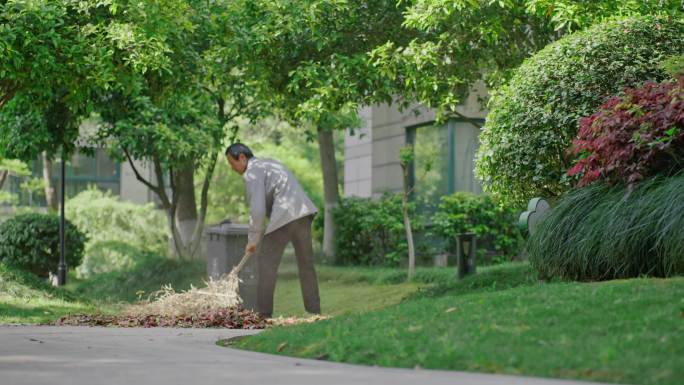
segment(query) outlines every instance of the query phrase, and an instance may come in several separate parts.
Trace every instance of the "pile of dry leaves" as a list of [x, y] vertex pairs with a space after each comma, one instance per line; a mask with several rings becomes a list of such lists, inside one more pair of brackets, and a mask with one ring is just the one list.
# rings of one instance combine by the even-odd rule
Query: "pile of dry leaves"
[[229, 274], [221, 279], [208, 281], [203, 289], [192, 286], [189, 290], [177, 292], [169, 285], [165, 286], [145, 301], [131, 305], [119, 315], [80, 315], [66, 316], [50, 324], [54, 325], [91, 326], [146, 327], [177, 327], [251, 329], [261, 329], [271, 326], [279, 326], [313, 322], [327, 318], [320, 316], [314, 316], [306, 318], [282, 318], [266, 319], [257, 313], [243, 308], [241, 299], [237, 291], [239, 282], [237, 275]]
[[230, 307], [232, 308], [216, 309], [193, 314], [179, 315], [140, 314], [106, 315], [80, 315], [66, 316], [52, 322], [51, 325], [64, 326], [105, 326], [128, 327], [177, 327], [251, 329], [263, 329], [272, 324], [270, 320], [263, 318], [259, 314], [240, 307]]

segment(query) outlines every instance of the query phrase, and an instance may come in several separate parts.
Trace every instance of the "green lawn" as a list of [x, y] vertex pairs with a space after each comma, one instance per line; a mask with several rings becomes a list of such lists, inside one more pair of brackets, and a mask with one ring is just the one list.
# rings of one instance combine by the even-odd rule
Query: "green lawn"
[[[375, 272], [371, 269], [319, 266], [317, 269], [322, 313], [326, 315], [335, 316], [348, 313], [362, 313], [396, 304], [418, 290], [418, 284], [412, 283], [393, 284], [381, 281], [383, 277], [392, 277], [393, 269], [381, 269]], [[281, 267], [276, 285], [276, 291], [274, 301], [274, 316], [305, 316], [300, 286], [294, 263], [286, 260]]]
[[[125, 306], [160, 289], [162, 285], [170, 284], [177, 290], [185, 290], [191, 285], [202, 286], [206, 276], [206, 265], [200, 261], [178, 261], [161, 257], [145, 257], [131, 270], [99, 274], [89, 279], [78, 279], [70, 272], [66, 288], [53, 288], [30, 274], [7, 268], [0, 264], [2, 268], [0, 276], [0, 323], [43, 323], [68, 314], [83, 313], [113, 313]], [[395, 269], [351, 268], [318, 266], [318, 274], [323, 313], [329, 315], [365, 312], [396, 304], [406, 297], [417, 292], [419, 285], [414, 283], [395, 283], [405, 281], [405, 271]], [[292, 256], [286, 256], [280, 269], [275, 294], [274, 316], [304, 316], [304, 312], [296, 267]], [[437, 279], [428, 274], [426, 279]]]
[[98, 311], [110, 312], [115, 310], [109, 306], [99, 307], [88, 301], [79, 299], [65, 290], [54, 288], [31, 274], [0, 264], [0, 324], [29, 324], [44, 323], [68, 314], [81, 313], [90, 313]]
[[338, 317], [312, 324], [274, 328], [256, 336], [237, 341], [234, 346], [264, 352], [353, 363], [410, 368], [415, 367], [476, 371], [642, 384], [680, 384], [684, 374], [684, 278], [623, 280], [598, 283], [536, 282], [528, 264], [511, 264], [482, 270], [478, 275], [461, 281], [440, 280], [436, 286], [413, 294], [411, 299], [385, 309]]
[[115, 271], [99, 274], [88, 279], [77, 279], [74, 274], [70, 275], [65, 289], [83, 298], [87, 298], [100, 303], [128, 303], [137, 301], [141, 298], [145, 298], [165, 285], [170, 284], [178, 291], [188, 289], [190, 285], [203, 286], [206, 279], [206, 264], [200, 260], [188, 261], [181, 261], [161, 256], [152, 256], [141, 256], [140, 260], [131, 270]]

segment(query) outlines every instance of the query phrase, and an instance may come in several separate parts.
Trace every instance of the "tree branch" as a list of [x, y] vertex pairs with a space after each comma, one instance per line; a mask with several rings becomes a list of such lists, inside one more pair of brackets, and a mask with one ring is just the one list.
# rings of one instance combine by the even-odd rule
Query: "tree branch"
[[175, 248], [177, 253], [179, 257], [184, 257], [184, 246], [182, 241], [181, 236], [176, 226], [175, 215], [177, 209], [178, 199], [178, 195], [176, 189], [176, 185], [174, 179], [174, 174], [173, 167], [169, 166], [169, 180], [172, 194], [171, 199], [171, 203], [169, 209], [169, 218], [171, 230]]
[[128, 151], [125, 147], [122, 147], [127, 159], [128, 159], [129, 163], [135, 174], [138, 181], [139, 181], [145, 185], [151, 190], [155, 192], [158, 196], [159, 194], [159, 186], [155, 186], [153, 185], [140, 174], [135, 165], [133, 160]]
[[217, 161], [218, 154], [214, 154], [213, 159], [207, 167], [207, 171], [205, 176], [201, 193], [200, 204], [200, 211], [198, 220], [192, 238], [194, 242], [192, 246], [191, 255], [194, 256], [201, 242], [201, 238], [205, 222], [208, 205], [208, 192], [209, 188]]
[[4, 170], [0, 171], [0, 188], [1, 190], [3, 186], [9, 173], [9, 171], [7, 170]]
[[0, 97], [0, 109], [15, 96], [17, 91], [18, 91], [18, 87], [13, 87], [2, 91], [2, 97]]
[[158, 191], [156, 191], [161, 201], [164, 208], [169, 210], [171, 204], [166, 193], [165, 184], [163, 178], [163, 171], [161, 166], [161, 162], [156, 154], [153, 155], [153, 160], [155, 171], [155, 175], [157, 180], [158, 186]]
[[460, 113], [456, 111], [449, 111], [451, 112], [447, 115], [454, 115], [463, 120], [471, 124], [477, 128], [482, 128], [482, 124], [476, 119], [467, 116]]

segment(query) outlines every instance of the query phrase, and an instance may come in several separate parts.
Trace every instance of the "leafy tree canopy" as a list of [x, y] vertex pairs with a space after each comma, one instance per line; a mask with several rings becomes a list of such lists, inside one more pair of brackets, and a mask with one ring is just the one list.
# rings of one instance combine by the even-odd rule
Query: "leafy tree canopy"
[[404, 27], [416, 32], [416, 37], [406, 45], [391, 41], [373, 51], [374, 64], [382, 69], [394, 81], [396, 88], [406, 99], [418, 101], [447, 114], [454, 113], [456, 107], [472, 89], [473, 85], [481, 81], [491, 89], [498, 87], [509, 79], [513, 70], [527, 58], [564, 34], [585, 28], [593, 24], [614, 17], [652, 14], [681, 18], [684, 12], [681, 0], [603, 0], [599, 1], [543, 0], [415, 0], [407, 9]]

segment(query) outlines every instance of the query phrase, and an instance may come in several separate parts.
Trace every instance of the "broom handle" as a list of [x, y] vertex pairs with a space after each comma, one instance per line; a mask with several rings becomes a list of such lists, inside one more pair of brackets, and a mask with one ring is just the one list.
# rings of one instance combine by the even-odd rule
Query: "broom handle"
[[230, 274], [234, 274], [237, 275], [248, 261], [254, 253], [245, 253], [239, 263], [231, 270]]

